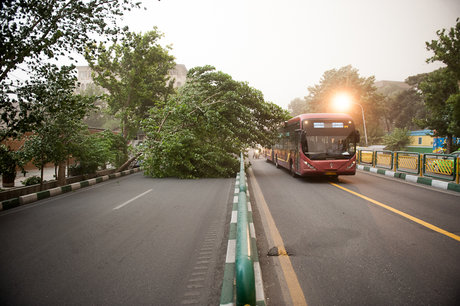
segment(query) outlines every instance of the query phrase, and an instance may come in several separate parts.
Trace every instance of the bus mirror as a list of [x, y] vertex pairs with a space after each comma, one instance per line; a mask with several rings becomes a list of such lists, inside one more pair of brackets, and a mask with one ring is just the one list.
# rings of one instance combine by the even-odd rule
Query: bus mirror
[[356, 130], [355, 133], [355, 142], [358, 143], [360, 142], [360, 134], [358, 130]]

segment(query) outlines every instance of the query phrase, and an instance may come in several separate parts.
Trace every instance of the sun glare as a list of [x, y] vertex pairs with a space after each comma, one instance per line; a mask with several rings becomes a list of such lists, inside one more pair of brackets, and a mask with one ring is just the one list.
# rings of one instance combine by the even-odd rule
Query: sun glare
[[345, 111], [349, 109], [351, 104], [352, 104], [352, 98], [346, 93], [337, 93], [332, 100], [333, 105], [336, 110], [341, 111]]

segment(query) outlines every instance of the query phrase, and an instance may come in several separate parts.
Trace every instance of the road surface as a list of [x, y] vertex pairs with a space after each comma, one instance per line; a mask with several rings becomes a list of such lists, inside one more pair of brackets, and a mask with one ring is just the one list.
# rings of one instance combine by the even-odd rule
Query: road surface
[[228, 226], [230, 219], [234, 179], [208, 179], [198, 180], [152, 179], [138, 173], [103, 183], [0, 213], [0, 305], [61, 305], [65, 304], [92, 305], [96, 304], [107, 305], [121, 304], [126, 305], [215, 305], [219, 303], [225, 257]]
[[[250, 189], [254, 194], [254, 179], [260, 187], [261, 192], [274, 221], [274, 226], [279, 232], [306, 302], [311, 305], [458, 305], [460, 300], [460, 241], [451, 238], [460, 236], [460, 198], [458, 194], [440, 191], [376, 175], [358, 172], [356, 176], [341, 176], [338, 181], [319, 179], [293, 178], [289, 174], [262, 159], [251, 160], [253, 176], [250, 180]], [[277, 284], [277, 279], [283, 279], [279, 270], [275, 272], [272, 267], [279, 266], [278, 257], [266, 257], [268, 251], [272, 246], [262, 239], [258, 239], [261, 262], [268, 304], [275, 305], [282, 303], [282, 290]], [[255, 198], [255, 227], [261, 235], [271, 229], [259, 230], [263, 226], [260, 218], [261, 204]], [[446, 235], [431, 229], [429, 225], [446, 231]], [[427, 222], [418, 224], [417, 220]], [[418, 219], [411, 220], [411, 216]]]

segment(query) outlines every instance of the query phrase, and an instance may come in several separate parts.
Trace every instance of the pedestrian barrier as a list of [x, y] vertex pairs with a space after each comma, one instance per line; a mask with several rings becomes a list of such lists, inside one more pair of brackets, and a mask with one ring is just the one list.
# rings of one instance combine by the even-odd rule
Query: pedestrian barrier
[[418, 153], [412, 152], [408, 152], [398, 151], [400, 152], [396, 152], [396, 158], [395, 170], [398, 171], [409, 173], [418, 174], [420, 173], [420, 154]]
[[230, 227], [229, 237], [220, 304], [221, 306], [240, 305], [265, 305], [265, 299], [263, 289], [260, 267], [257, 250], [254, 226], [252, 220], [252, 211], [249, 199], [249, 195], [247, 187], [243, 154], [241, 154], [240, 171], [236, 179], [232, 216]]
[[374, 166], [387, 169], [392, 169], [393, 167], [393, 156], [394, 156], [392, 151], [375, 151], [374, 154]]
[[397, 172], [412, 174], [424, 177], [424, 176], [439, 179], [450, 181], [454, 181], [458, 184], [460, 179], [459, 160], [455, 155], [429, 153], [425, 154], [414, 152], [399, 151], [395, 152], [391, 151], [380, 151], [358, 150], [357, 155], [357, 159], [359, 164], [367, 165], [378, 168], [391, 170]]
[[457, 164], [457, 160], [454, 155], [434, 154], [424, 154], [423, 159], [423, 164], [424, 168], [423, 171], [424, 175], [444, 179], [451, 180], [455, 180], [455, 175], [456, 171], [455, 171]]
[[364, 150], [359, 150], [359, 160], [358, 158], [359, 163], [368, 164], [373, 164], [374, 156], [374, 151]]

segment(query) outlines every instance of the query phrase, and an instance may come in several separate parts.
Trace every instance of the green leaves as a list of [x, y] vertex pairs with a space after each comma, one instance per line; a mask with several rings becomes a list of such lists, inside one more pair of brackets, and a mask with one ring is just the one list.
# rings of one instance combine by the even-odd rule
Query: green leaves
[[167, 49], [162, 48], [157, 41], [163, 36], [155, 29], [144, 34], [138, 34], [127, 32], [120, 41], [107, 47], [103, 43], [96, 48], [86, 50], [86, 58], [95, 73], [93, 77], [97, 84], [108, 90], [108, 104], [112, 113], [122, 120], [123, 134], [127, 139], [135, 135], [139, 126], [139, 120], [144, 118], [150, 108], [154, 107], [165, 100], [169, 94], [173, 93], [173, 87], [168, 85], [169, 80], [168, 73], [174, 66], [174, 58], [169, 54]]
[[460, 80], [460, 18], [457, 18], [456, 25], [448, 30], [444, 29], [437, 31], [438, 40], [433, 40], [430, 42], [426, 42], [426, 49], [434, 52], [433, 56], [427, 59], [427, 62], [431, 62], [440, 61], [447, 65], [447, 66], [455, 75], [457, 80]]
[[[370, 138], [377, 139], [384, 134], [379, 122], [383, 107], [383, 98], [377, 91], [374, 85], [375, 78], [373, 76], [366, 78], [359, 75], [358, 70], [349, 65], [338, 69], [333, 69], [325, 72], [322, 77], [319, 84], [308, 88], [309, 94], [305, 97], [307, 107], [306, 112], [337, 112], [332, 103], [332, 99], [338, 93], [344, 92], [348, 95], [352, 97], [353, 101], [361, 105], [364, 111], [367, 127], [367, 132]], [[361, 109], [358, 105], [353, 104], [352, 108], [347, 111], [354, 119], [355, 122], [362, 122], [362, 113]]]
[[228, 75], [221, 72], [216, 72], [214, 68], [209, 66], [190, 68], [186, 85], [180, 88], [177, 94], [171, 97], [165, 102], [150, 110], [150, 116], [142, 122], [142, 128], [146, 134], [144, 157], [144, 167], [147, 174], [158, 177], [166, 177], [171, 176], [185, 178], [212, 177], [231, 177], [238, 170], [239, 164], [237, 157], [240, 151], [257, 144], [269, 145], [275, 137], [277, 126], [288, 118], [286, 112], [274, 104], [265, 102], [261, 92], [249, 86], [245, 83], [235, 81]]
[[387, 150], [394, 151], [399, 151], [403, 149], [409, 145], [411, 141], [410, 138], [410, 132], [408, 129], [404, 128], [405, 129], [396, 128], [391, 134], [384, 136], [384, 144], [386, 145], [385, 149]]
[[73, 50], [82, 53], [86, 45], [94, 42], [93, 37], [99, 37], [107, 35], [115, 35], [122, 32], [115, 24], [116, 19], [129, 9], [141, 7], [140, 5], [131, 1], [115, 1], [97, 0], [85, 1], [63, 0], [46, 1], [24, 0], [1, 1], [0, 12], [1, 31], [0, 38], [0, 81], [6, 80], [9, 72], [13, 70], [20, 64], [27, 60], [31, 66], [40, 62], [42, 56], [50, 58], [55, 58], [65, 53], [69, 53]]

